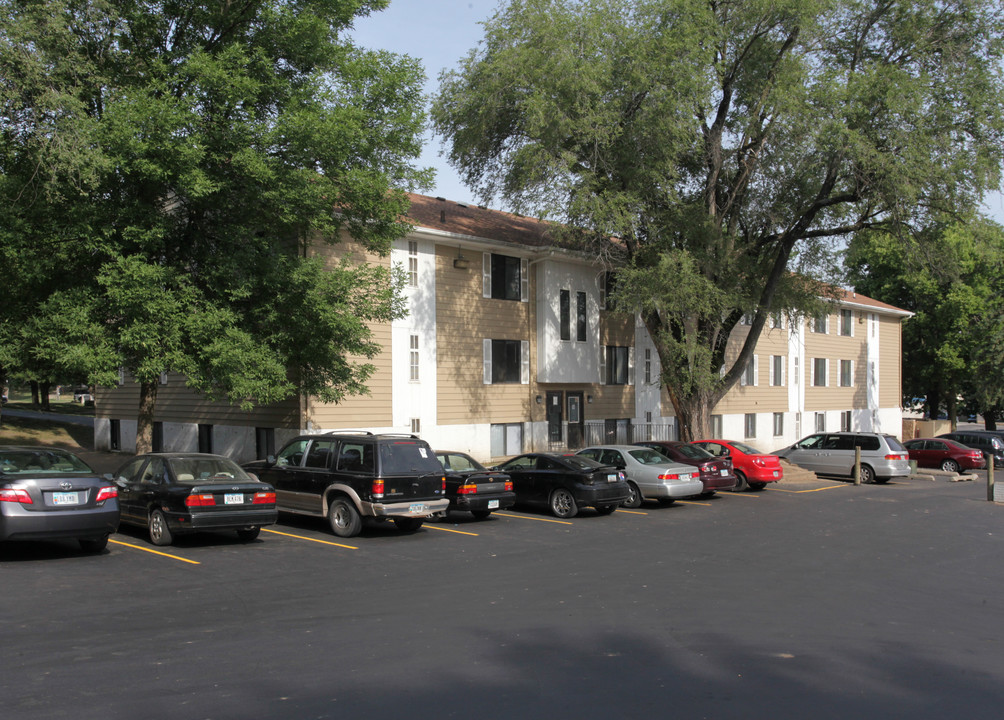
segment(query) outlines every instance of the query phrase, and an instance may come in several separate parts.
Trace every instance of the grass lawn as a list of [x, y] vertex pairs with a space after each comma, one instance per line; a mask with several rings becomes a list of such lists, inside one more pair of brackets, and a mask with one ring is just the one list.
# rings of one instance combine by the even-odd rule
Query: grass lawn
[[[43, 419], [23, 418], [14, 418], [4, 414], [0, 419], [0, 445], [36, 445], [61, 447], [72, 451], [91, 450], [93, 441], [93, 429], [86, 426], [65, 424]], [[94, 408], [88, 408], [92, 414]]]

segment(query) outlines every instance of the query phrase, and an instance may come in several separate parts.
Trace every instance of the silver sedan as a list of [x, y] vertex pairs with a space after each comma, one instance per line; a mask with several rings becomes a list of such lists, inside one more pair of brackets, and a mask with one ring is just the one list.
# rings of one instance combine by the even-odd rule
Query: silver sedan
[[694, 496], [703, 492], [703, 484], [695, 467], [675, 462], [654, 450], [644, 447], [624, 445], [604, 445], [585, 448], [577, 453], [601, 463], [619, 468], [624, 472], [632, 494], [622, 505], [629, 508], [638, 507], [644, 499], [657, 500], [668, 505], [678, 498]]

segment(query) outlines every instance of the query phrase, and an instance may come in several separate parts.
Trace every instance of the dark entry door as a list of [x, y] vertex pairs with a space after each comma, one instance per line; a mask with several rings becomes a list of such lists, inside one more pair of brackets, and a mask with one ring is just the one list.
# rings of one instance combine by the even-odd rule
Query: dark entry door
[[581, 392], [575, 393], [570, 392], [566, 394], [568, 414], [567, 413], [568, 436], [568, 445], [569, 449], [577, 449], [584, 447], [584, 415], [582, 406], [583, 400], [583, 395]]
[[560, 443], [563, 439], [562, 425], [563, 417], [563, 393], [559, 391], [548, 391], [546, 397], [546, 414], [548, 425], [548, 437], [549, 443]]

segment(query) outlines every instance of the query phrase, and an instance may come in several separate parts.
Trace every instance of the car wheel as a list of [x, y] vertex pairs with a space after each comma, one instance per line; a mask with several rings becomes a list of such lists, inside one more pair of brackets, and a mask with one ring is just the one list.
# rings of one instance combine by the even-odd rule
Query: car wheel
[[947, 472], [951, 472], [958, 473], [960, 468], [957, 462], [951, 459], [945, 459], [941, 465], [941, 469]]
[[606, 505], [602, 505], [596, 506], [596, 510], [598, 514], [603, 515], [607, 515], [611, 514], [619, 507], [615, 504], [608, 504]]
[[882, 484], [888, 480], [888, 478], [882, 479], [876, 478], [874, 471], [870, 466], [862, 464], [860, 468], [860, 473], [859, 477], [861, 483], [875, 483]]
[[767, 483], [762, 481], [748, 481], [748, 488], [753, 491], [758, 491], [762, 490], [766, 487]]
[[628, 486], [630, 494], [626, 500], [622, 502], [622, 506], [626, 508], [638, 508], [642, 503], [642, 497], [639, 489], [635, 483], [629, 481]]
[[736, 470], [735, 473], [737, 481], [732, 491], [738, 492], [743, 491], [749, 488], [750, 486], [744, 473], [740, 471]]
[[236, 533], [240, 541], [245, 542], [250, 542], [254, 540], [260, 535], [260, 527], [255, 527], [238, 529]]
[[491, 514], [492, 511], [488, 510], [476, 510], [471, 512], [475, 519], [482, 520], [488, 518]]
[[148, 524], [149, 537], [152, 543], [157, 546], [166, 546], [171, 545], [173, 541], [173, 537], [168, 525], [166, 518], [161, 510], [155, 510], [150, 513]]
[[549, 502], [549, 506], [553, 515], [559, 518], [572, 518], [577, 514], [578, 510], [575, 500], [571, 493], [567, 490], [563, 488], [558, 488], [552, 492]]
[[108, 537], [106, 536], [99, 538], [82, 538], [78, 539], [78, 543], [83, 551], [89, 553], [100, 553], [106, 548], [108, 541]]
[[362, 520], [352, 501], [345, 497], [336, 497], [330, 503], [327, 517], [332, 531], [336, 536], [344, 538], [354, 537], [360, 533], [362, 528]]
[[402, 518], [396, 518], [394, 521], [395, 525], [399, 531], [408, 533], [416, 531], [423, 526], [424, 518], [404, 517]]

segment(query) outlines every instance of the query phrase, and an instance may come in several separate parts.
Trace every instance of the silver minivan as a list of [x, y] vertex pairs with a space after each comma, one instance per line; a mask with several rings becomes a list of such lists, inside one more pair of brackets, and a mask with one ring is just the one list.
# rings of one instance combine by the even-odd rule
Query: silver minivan
[[910, 475], [909, 454], [896, 437], [887, 434], [863, 432], [824, 432], [811, 435], [784, 449], [773, 453], [797, 465], [821, 474], [853, 477], [855, 458], [855, 447], [861, 447], [861, 482], [885, 483], [894, 477]]

